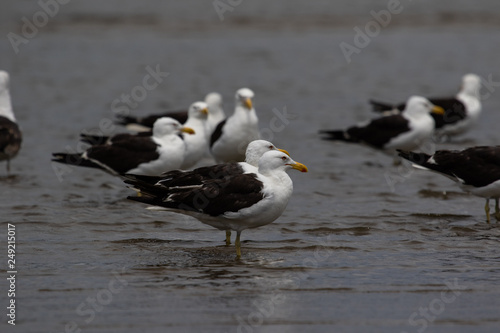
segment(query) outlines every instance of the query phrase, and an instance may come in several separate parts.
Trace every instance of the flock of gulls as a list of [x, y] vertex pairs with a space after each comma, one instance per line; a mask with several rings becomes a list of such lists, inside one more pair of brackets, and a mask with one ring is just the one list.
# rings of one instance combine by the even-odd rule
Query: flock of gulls
[[374, 111], [383, 115], [364, 124], [351, 127], [345, 130], [322, 130], [323, 139], [365, 144], [375, 149], [381, 150], [388, 154], [401, 157], [412, 162], [414, 167], [435, 172], [445, 176], [456, 182], [462, 190], [486, 199], [485, 209], [487, 221], [490, 224], [490, 216], [489, 199], [495, 199], [495, 219], [500, 220], [499, 200], [500, 196], [500, 146], [483, 146], [471, 147], [461, 151], [439, 150], [432, 154], [413, 152], [434, 136], [441, 138], [449, 138], [466, 132], [476, 123], [482, 108], [480, 98], [481, 78], [474, 74], [468, 74], [462, 77], [461, 89], [456, 96], [441, 98], [426, 98], [419, 96], [412, 96], [406, 102], [395, 105], [374, 101], [370, 101]]
[[[208, 225], [226, 232], [226, 246], [231, 244], [231, 230], [236, 232], [235, 243], [237, 258], [241, 257], [240, 235], [243, 230], [263, 226], [276, 220], [284, 212], [293, 190], [292, 181], [286, 172], [290, 169], [307, 172], [307, 166], [293, 160], [288, 152], [274, 146], [271, 142], [260, 139], [258, 119], [253, 103], [254, 93], [248, 87], [236, 90], [234, 112], [227, 117], [222, 106], [222, 96], [217, 93], [210, 93], [201, 101], [194, 102], [187, 110], [169, 112], [144, 117], [118, 116], [115, 122], [127, 128], [129, 132], [108, 136], [81, 134], [79, 139], [88, 145], [87, 150], [77, 153], [53, 153], [52, 161], [77, 166], [100, 169], [122, 180], [137, 193], [128, 199], [149, 205], [149, 209], [171, 211], [191, 216]], [[405, 103], [394, 105], [370, 100], [374, 111], [381, 114], [378, 118], [341, 130], [320, 130], [322, 139], [364, 144], [393, 156], [399, 156], [412, 162], [415, 167], [439, 173], [455, 181], [463, 190], [487, 199], [485, 209], [488, 223], [490, 223], [489, 200], [495, 199], [495, 219], [500, 220], [499, 198], [500, 194], [500, 146], [471, 147], [461, 151], [440, 150], [431, 155], [414, 151], [433, 136], [448, 137], [464, 133], [475, 123], [481, 111], [479, 92], [482, 82], [477, 75], [468, 74], [463, 77], [462, 87], [456, 96], [445, 98], [426, 98], [412, 95]], [[10, 169], [10, 160], [16, 156], [21, 146], [22, 136], [12, 109], [9, 91], [9, 74], [0, 70], [0, 160], [7, 160], [7, 173]]]

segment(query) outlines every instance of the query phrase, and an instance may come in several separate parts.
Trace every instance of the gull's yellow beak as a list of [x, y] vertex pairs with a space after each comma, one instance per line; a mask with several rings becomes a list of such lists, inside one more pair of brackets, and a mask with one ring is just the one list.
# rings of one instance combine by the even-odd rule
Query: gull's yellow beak
[[243, 103], [245, 107], [249, 110], [253, 109], [252, 108], [252, 102], [250, 98], [246, 98]]
[[195, 133], [194, 129], [193, 129], [189, 127], [181, 127], [180, 131], [188, 134], [195, 134]]
[[289, 156], [291, 155], [285, 150], [283, 149], [277, 149], [277, 150], [286, 154]]
[[201, 113], [207, 115], [209, 114], [209, 112], [208, 108], [205, 108], [201, 110]]
[[292, 168], [297, 170], [301, 172], [308, 172], [308, 168], [303, 164], [298, 162], [293, 163], [295, 164], [290, 164]]
[[445, 109], [440, 106], [435, 105], [431, 108], [431, 112], [439, 115], [444, 115], [445, 113]]

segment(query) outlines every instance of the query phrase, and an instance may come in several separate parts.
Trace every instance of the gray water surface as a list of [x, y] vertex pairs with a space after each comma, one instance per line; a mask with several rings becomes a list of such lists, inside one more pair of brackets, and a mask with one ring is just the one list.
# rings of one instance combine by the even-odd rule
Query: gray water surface
[[[473, 72], [492, 82], [500, 82], [500, 9], [497, 1], [401, 1], [404, 11], [392, 17], [392, 22], [347, 62], [339, 47], [341, 42], [354, 44], [355, 27], [363, 28], [374, 18], [368, 13], [386, 9], [386, 1], [244, 1], [220, 20], [211, 1], [148, 1], [69, 2], [16, 53], [6, 37], [0, 44], [0, 67], [11, 73], [11, 91], [16, 114], [25, 136], [21, 153], [12, 163], [13, 173], [8, 177], [0, 163], [1, 235], [7, 234], [7, 223], [15, 223], [17, 242], [17, 317], [15, 329], [2, 320], [2, 332], [174, 332], [498, 332], [500, 328], [500, 224], [485, 222], [483, 199], [464, 194], [449, 179], [403, 166], [394, 167], [390, 157], [362, 146], [320, 141], [317, 130], [342, 128], [375, 116], [366, 103], [371, 97], [398, 103], [412, 94], [444, 96], [456, 93], [463, 73]], [[109, 124], [117, 105], [112, 102], [142, 85], [148, 67], [170, 73], [128, 112], [135, 114], [149, 114], [171, 108], [183, 108], [212, 90], [222, 92], [227, 112], [232, 113], [234, 91], [246, 85], [256, 92], [255, 105], [265, 137], [290, 152], [294, 159], [309, 166], [310, 173], [290, 172], [295, 190], [285, 213], [275, 223], [242, 233], [242, 259], [236, 262], [234, 247], [224, 247], [224, 233], [183, 215], [145, 210], [145, 206], [124, 199], [133, 193], [119, 180], [97, 170], [51, 165], [51, 152], [81, 150], [77, 135], [81, 132], [101, 129], [107, 134], [124, 130]], [[475, 145], [495, 145], [499, 143], [500, 102], [499, 83], [484, 88], [483, 113], [475, 129], [450, 143], [428, 145], [438, 149], [459, 149]], [[30, 19], [41, 9], [35, 2], [17, 1], [1, 12], [1, 34], [22, 33], [22, 17]], [[0, 278], [0, 301], [4, 312], [8, 303], [6, 278]], [[289, 116], [276, 123], [277, 112]], [[7, 261], [6, 245], [2, 245], [3, 259]]]

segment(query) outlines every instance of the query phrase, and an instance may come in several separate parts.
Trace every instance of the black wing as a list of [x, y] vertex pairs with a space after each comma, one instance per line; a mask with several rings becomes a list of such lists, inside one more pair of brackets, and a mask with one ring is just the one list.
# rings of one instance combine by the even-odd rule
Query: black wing
[[128, 179], [124, 181], [142, 192], [140, 197], [129, 197], [129, 199], [153, 205], [176, 209], [201, 213], [213, 216], [218, 216], [228, 212], [236, 212], [240, 210], [251, 206], [264, 198], [261, 192], [263, 184], [257, 179], [255, 174], [241, 174], [207, 181], [198, 187], [192, 188], [174, 188], [167, 189], [161, 186], [157, 186], [146, 183], [139, 180], [136, 181]]
[[168, 172], [162, 175], [162, 180], [158, 181], [160, 185], [166, 187], [183, 187], [203, 184], [205, 182], [216, 179], [222, 179], [226, 177], [242, 174], [243, 170], [239, 164], [235, 162], [236, 163], [227, 163], [198, 168], [191, 171], [178, 171]]
[[8, 156], [15, 156], [20, 149], [22, 141], [22, 135], [20, 130], [17, 124], [7, 118], [0, 116], [0, 152]]
[[[434, 119], [435, 123], [435, 128], [441, 128], [444, 126], [456, 123], [466, 118], [467, 116], [467, 112], [465, 106], [462, 102], [457, 99], [453, 97], [448, 97], [442, 98], [438, 97], [436, 98], [428, 98], [431, 103], [438, 106], [442, 107], [445, 111], [445, 113], [441, 115], [440, 114], [430, 113]], [[386, 103], [370, 100], [370, 104], [372, 105], [373, 111], [382, 113], [383, 112], [392, 110], [396, 108], [400, 111], [404, 110], [407, 104], [403, 103], [397, 105], [393, 105]]]
[[197, 186], [215, 179], [221, 179], [239, 174], [243, 174], [243, 170], [239, 163], [228, 163], [202, 167], [192, 170], [174, 170], [163, 173], [161, 176], [147, 176], [128, 174], [123, 176], [124, 179], [139, 181], [152, 185], [156, 185], [166, 189], [176, 187], [188, 187]]
[[113, 136], [112, 137], [103, 135], [96, 135], [80, 133], [80, 141], [87, 143], [91, 145], [97, 145], [109, 143], [108, 140], [111, 142], [116, 142], [125, 140], [125, 141], [129, 140], [134, 137], [148, 137], [152, 136], [152, 131], [147, 131], [141, 132], [135, 134], [125, 133], [120, 133]]
[[100, 169], [109, 171], [101, 165], [90, 160], [82, 158], [82, 153], [53, 153], [52, 161], [55, 162], [71, 165], [83, 167], [87, 167]]
[[401, 134], [410, 130], [408, 120], [400, 115], [392, 115], [372, 120], [368, 125], [361, 127], [354, 126], [345, 131], [349, 137], [353, 138], [359, 142], [363, 142], [378, 148], [382, 148], [393, 138]]
[[462, 102], [455, 98], [429, 98], [429, 101], [433, 104], [442, 107], [446, 112], [442, 115], [431, 113], [431, 115], [434, 119], [435, 123], [435, 128], [441, 128], [447, 125], [453, 124], [459, 122], [467, 117], [467, 112], [465, 106]]
[[221, 121], [216, 127], [211, 136], [210, 144], [210, 148], [212, 148], [213, 144], [221, 137], [223, 131], [223, 127], [225, 124], [227, 120], [226, 118], [225, 120]]
[[180, 111], [170, 111], [165, 113], [153, 115], [143, 117], [125, 116], [118, 115], [115, 123], [125, 126], [129, 124], [138, 124], [147, 127], [152, 128], [156, 120], [163, 117], [170, 117], [175, 119], [182, 124], [186, 122], [188, 117], [188, 112], [184, 110]]
[[[492, 183], [500, 179], [500, 146], [490, 147], [482, 146], [480, 147], [474, 147], [461, 151], [440, 150], [431, 156], [426, 154], [409, 152], [400, 152], [400, 156], [411, 161], [416, 164], [420, 165], [453, 178], [460, 178], [465, 184], [477, 187], [482, 187]], [[433, 156], [433, 162], [428, 161]]]
[[87, 150], [87, 156], [91, 159], [98, 161], [119, 173], [125, 173], [143, 163], [146, 163], [159, 158], [157, 150], [158, 145], [148, 137], [136, 137], [130, 140], [125, 140], [114, 142], [110, 145], [101, 145], [93, 146]]

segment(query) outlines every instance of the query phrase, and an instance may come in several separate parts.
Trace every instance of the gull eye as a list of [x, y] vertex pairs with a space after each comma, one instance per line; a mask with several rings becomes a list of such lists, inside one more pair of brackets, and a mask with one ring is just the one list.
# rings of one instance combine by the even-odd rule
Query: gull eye
[[274, 149], [274, 145], [273, 147], [272, 145], [268, 147], [271, 151], [272, 150]]
[[285, 160], [286, 162], [287, 158], [286, 156], [282, 156], [281, 158], [284, 162]]

